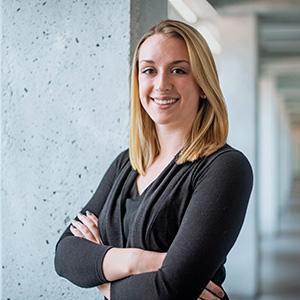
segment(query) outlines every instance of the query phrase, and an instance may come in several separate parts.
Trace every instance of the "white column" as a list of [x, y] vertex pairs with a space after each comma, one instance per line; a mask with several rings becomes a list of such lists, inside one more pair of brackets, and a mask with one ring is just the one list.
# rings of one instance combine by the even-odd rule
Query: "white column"
[[292, 173], [291, 166], [292, 166], [291, 137], [290, 123], [285, 104], [284, 103], [285, 99], [279, 95], [278, 99], [279, 109], [280, 136], [279, 149], [279, 162], [280, 166], [279, 177], [280, 175], [279, 182], [280, 191], [279, 208], [279, 218], [281, 215], [282, 209], [284, 209], [286, 205], [290, 202], [291, 198], [292, 177]]
[[293, 161], [293, 165], [292, 172], [294, 177], [299, 178], [300, 178], [300, 123], [294, 123], [292, 126], [292, 145]]
[[276, 80], [270, 75], [261, 78], [260, 82], [259, 111], [259, 165], [259, 217], [260, 231], [262, 235], [274, 235], [278, 230], [279, 205], [280, 197], [280, 155], [280, 133], [279, 110], [278, 104], [279, 102], [278, 95], [276, 89]]
[[[220, 33], [222, 52], [216, 57], [221, 85], [225, 97], [229, 113], [230, 131], [228, 143], [242, 151], [248, 157], [253, 169], [255, 175], [256, 173], [256, 123], [257, 119], [256, 112], [256, 95], [257, 53], [256, 18], [253, 16], [221, 16], [218, 25]], [[256, 292], [257, 288], [258, 256], [257, 227], [256, 204], [256, 186], [254, 185], [248, 208], [246, 218], [240, 235], [229, 256], [226, 264], [227, 276], [225, 287], [231, 295], [237, 295], [241, 297], [253, 296]]]

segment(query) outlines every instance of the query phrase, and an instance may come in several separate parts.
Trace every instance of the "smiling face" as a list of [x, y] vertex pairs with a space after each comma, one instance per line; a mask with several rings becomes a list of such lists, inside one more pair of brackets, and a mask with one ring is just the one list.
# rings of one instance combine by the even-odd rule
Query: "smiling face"
[[189, 131], [195, 118], [199, 107], [200, 95], [203, 93], [192, 75], [188, 52], [184, 40], [175, 37], [171, 37], [161, 34], [154, 34], [145, 40], [139, 49], [138, 64], [139, 96], [143, 107], [156, 126], [165, 125], [169, 125], [175, 128], [183, 127]]

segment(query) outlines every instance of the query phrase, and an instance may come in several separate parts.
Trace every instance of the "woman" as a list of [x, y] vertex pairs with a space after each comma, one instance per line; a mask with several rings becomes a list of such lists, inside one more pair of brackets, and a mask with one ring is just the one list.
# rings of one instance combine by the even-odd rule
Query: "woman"
[[166, 20], [153, 27], [143, 36], [138, 44], [133, 57], [130, 138], [129, 149], [121, 153], [110, 166], [103, 178], [95, 194], [63, 234], [56, 247], [55, 266], [58, 274], [83, 287], [97, 286], [107, 299], [152, 299], [222, 299], [229, 299], [220, 287], [225, 279], [224, 264], [228, 253], [236, 240], [243, 222], [252, 186], [252, 171], [248, 161], [242, 153], [226, 144], [228, 129], [227, 114], [212, 55], [203, 37], [193, 27], [178, 21]]

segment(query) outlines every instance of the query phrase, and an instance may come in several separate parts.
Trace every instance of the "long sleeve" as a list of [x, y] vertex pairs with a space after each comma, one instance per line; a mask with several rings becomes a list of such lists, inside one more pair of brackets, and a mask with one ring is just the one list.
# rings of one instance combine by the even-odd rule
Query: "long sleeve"
[[[82, 287], [92, 287], [107, 282], [107, 281], [102, 271], [102, 263], [104, 256], [111, 246], [103, 245], [98, 245], [87, 240], [73, 236], [70, 230], [70, 226], [69, 225], [60, 238], [56, 246], [55, 257], [55, 269], [58, 274], [59, 275], [69, 280], [75, 284]], [[112, 163], [106, 172], [91, 200], [85, 205], [81, 212], [84, 213], [88, 210], [98, 216], [103, 207], [117, 175], [125, 152], [122, 152]]]
[[248, 161], [243, 154], [237, 151], [228, 151], [216, 157], [197, 178], [192, 196], [177, 233], [168, 251], [162, 267], [156, 272], [150, 272], [128, 277], [111, 283], [111, 300], [120, 300], [127, 299], [136, 300], [140, 299], [163, 300], [178, 299], [195, 300], [203, 290], [216, 271], [224, 262], [228, 253], [235, 242], [240, 231], [245, 215], [253, 183], [252, 170]]

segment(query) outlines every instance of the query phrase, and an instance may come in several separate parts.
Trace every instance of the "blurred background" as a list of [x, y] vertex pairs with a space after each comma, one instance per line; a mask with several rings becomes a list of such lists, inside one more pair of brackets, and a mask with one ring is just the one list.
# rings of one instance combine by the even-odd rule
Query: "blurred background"
[[243, 229], [226, 262], [227, 276], [225, 287], [233, 300], [300, 300], [300, 1], [296, 0], [159, 0], [155, 1], [129, 0], [110, 1], [98, 0], [2, 0], [1, 5], [1, 203], [1, 253], [1, 300], [32, 299], [102, 299], [95, 289], [84, 290], [55, 275], [53, 263], [55, 244], [65, 227], [92, 195], [106, 169], [115, 156], [127, 147], [129, 127], [130, 63], [132, 52], [138, 39], [147, 28], [162, 19], [171, 18], [185, 21], [199, 30], [207, 40], [215, 57], [222, 89], [227, 103], [230, 121], [229, 143], [245, 153], [254, 168], [255, 183]]

